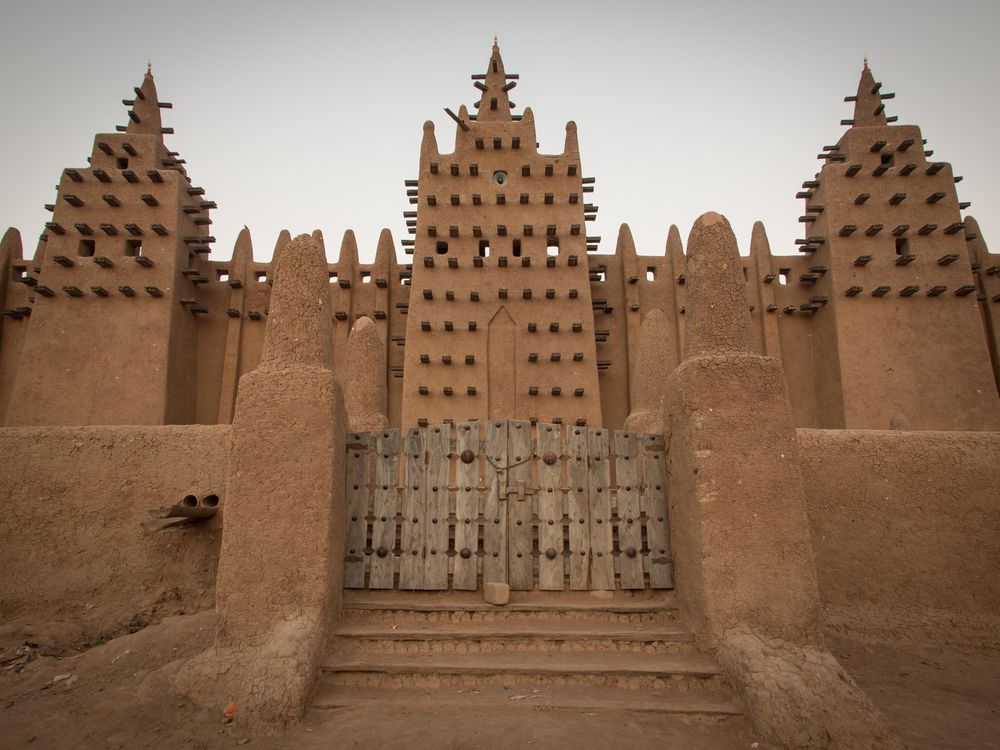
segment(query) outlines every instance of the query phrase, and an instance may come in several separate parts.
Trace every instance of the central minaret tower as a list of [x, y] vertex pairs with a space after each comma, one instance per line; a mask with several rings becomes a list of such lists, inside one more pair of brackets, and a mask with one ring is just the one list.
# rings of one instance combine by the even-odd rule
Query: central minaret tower
[[514, 116], [508, 93], [517, 85], [518, 75], [506, 73], [496, 42], [485, 74], [472, 76], [481, 96], [472, 115], [463, 104], [457, 115], [446, 109], [457, 125], [454, 153], [439, 153], [432, 121], [424, 124], [419, 180], [409, 186], [419, 208], [407, 214], [415, 254], [406, 338], [402, 426], [453, 419], [537, 419], [602, 425], [587, 253], [586, 218], [591, 207], [586, 203], [575, 123], [568, 122], [563, 154], [539, 154], [532, 110]]

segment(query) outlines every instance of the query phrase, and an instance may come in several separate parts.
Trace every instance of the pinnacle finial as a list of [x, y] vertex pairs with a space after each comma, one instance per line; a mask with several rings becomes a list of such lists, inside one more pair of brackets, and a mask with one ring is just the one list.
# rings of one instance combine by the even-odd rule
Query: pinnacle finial
[[863, 67], [864, 71], [869, 69], [869, 60], [867, 56], [865, 56], [864, 59], [863, 63]]
[[493, 42], [494, 47], [498, 47], [498, 38], [495, 34], [494, 39], [494, 44]]
[[151, 61], [150, 59], [147, 63], [147, 71], [146, 75], [148, 76], [152, 76], [151, 67]]

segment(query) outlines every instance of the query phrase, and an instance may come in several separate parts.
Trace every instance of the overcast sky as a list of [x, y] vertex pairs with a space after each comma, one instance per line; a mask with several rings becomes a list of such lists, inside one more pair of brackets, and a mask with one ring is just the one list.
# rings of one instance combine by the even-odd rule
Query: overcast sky
[[402, 180], [416, 177], [423, 121], [434, 120], [441, 150], [450, 151], [456, 127], [442, 110], [477, 101], [469, 74], [484, 72], [495, 33], [508, 71], [520, 73], [515, 113], [532, 106], [543, 152], [561, 152], [566, 120], [577, 121], [584, 174], [598, 178], [593, 200], [602, 210], [589, 233], [602, 235], [601, 252], [612, 252], [619, 223], [629, 223], [641, 254], [662, 254], [669, 224], [676, 223], [685, 239], [695, 217], [710, 209], [728, 215], [745, 254], [753, 221], [764, 220], [774, 253], [794, 253], [802, 205], [793, 195], [818, 169], [821, 146], [836, 143], [853, 108], [842, 97], [855, 92], [865, 54], [884, 90], [898, 93], [886, 109], [903, 123], [920, 125], [936, 160], [949, 161], [965, 179], [958, 187], [985, 232], [1000, 248], [998, 118], [1000, 2], [906, 0], [890, 2], [675, 2], [502, 1], [312, 2], [90, 0], [83, 2], [0, 0], [0, 100], [4, 101], [0, 147], [0, 224], [19, 227], [31, 255], [62, 168], [85, 165], [95, 136], [128, 121], [120, 99], [130, 96], [151, 59], [160, 98], [174, 103], [163, 122], [177, 130], [166, 142], [186, 159], [190, 176], [220, 208], [213, 215], [218, 259], [228, 258], [240, 227], [251, 227], [257, 260], [268, 260], [280, 229], [299, 233], [321, 228], [333, 259], [345, 228], [356, 230], [362, 262], [372, 260], [380, 228], [389, 226], [397, 242], [407, 236], [401, 212], [408, 209]]

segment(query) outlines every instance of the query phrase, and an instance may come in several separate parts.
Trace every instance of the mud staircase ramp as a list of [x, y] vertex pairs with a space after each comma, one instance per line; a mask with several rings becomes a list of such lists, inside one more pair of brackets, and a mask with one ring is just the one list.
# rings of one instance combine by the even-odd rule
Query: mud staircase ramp
[[474, 595], [457, 593], [353, 592], [345, 598], [344, 611], [324, 659], [313, 705], [317, 710], [392, 703], [417, 707], [517, 705], [547, 709], [610, 709], [720, 718], [741, 714], [715, 660], [697, 650], [690, 632], [678, 621], [671, 594], [598, 600], [586, 593], [522, 594], [505, 607], [490, 606]]

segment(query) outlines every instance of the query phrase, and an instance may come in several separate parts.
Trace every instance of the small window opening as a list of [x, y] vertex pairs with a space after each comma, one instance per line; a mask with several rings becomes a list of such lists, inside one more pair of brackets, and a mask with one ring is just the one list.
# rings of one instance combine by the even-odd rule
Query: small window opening
[[514, 239], [512, 245], [512, 253], [514, 257], [521, 257], [521, 239]]
[[142, 239], [131, 239], [126, 241], [125, 246], [125, 255], [129, 257], [137, 257], [142, 255]]
[[897, 238], [895, 241], [895, 250], [896, 254], [902, 256], [909, 255], [909, 240], [906, 238]]
[[484, 258], [490, 256], [490, 248], [489, 241], [484, 239], [485, 240], [480, 240], [479, 247], [479, 256]]
[[647, 267], [646, 272], [646, 280], [651, 282], [655, 280], [656, 276], [656, 271], [655, 267]]
[[258, 283], [266, 283], [268, 280], [266, 271], [254, 271], [254, 277]]
[[601, 268], [591, 272], [590, 276], [592, 282], [606, 282], [606, 274], [605, 269]]
[[332, 283], [337, 283], [338, 279], [338, 272], [336, 271], [333, 271], [329, 272], [329, 282]]
[[883, 152], [880, 156], [881, 160], [881, 164], [889, 166], [893, 165], [893, 159], [894, 157], [892, 152]]
[[439, 255], [443, 255], [448, 253], [448, 243], [445, 241], [438, 241], [436, 244], [436, 253]]
[[782, 285], [787, 285], [789, 281], [790, 269], [785, 268], [781, 268], [778, 275], [779, 279], [779, 283]]
[[402, 285], [406, 286], [410, 286], [412, 282], [411, 278], [408, 274], [408, 272], [402, 272], [400, 275], [400, 281]]
[[217, 277], [218, 281], [223, 282], [228, 282], [229, 278], [229, 274], [227, 270], [223, 269], [217, 271]]
[[559, 242], [558, 238], [554, 237], [549, 237], [547, 240], [547, 257], [557, 257], [559, 253]]
[[745, 282], [748, 281], [748, 270], [746, 266], [742, 266], [742, 270]]
[[78, 250], [78, 255], [84, 257], [89, 257], [94, 256], [96, 247], [96, 240], [81, 239], [79, 243]]
[[116, 160], [117, 168], [124, 170], [129, 168], [129, 162], [128, 158], [117, 158]]
[[367, 284], [371, 283], [371, 272], [361, 272], [361, 280], [363, 284]]

